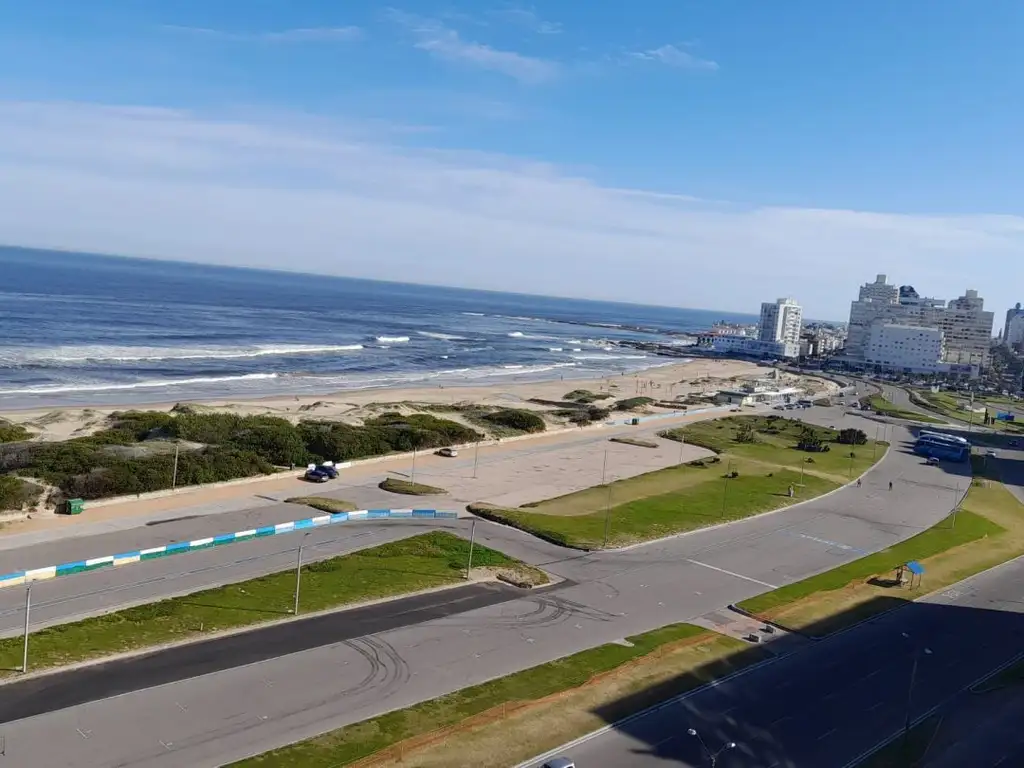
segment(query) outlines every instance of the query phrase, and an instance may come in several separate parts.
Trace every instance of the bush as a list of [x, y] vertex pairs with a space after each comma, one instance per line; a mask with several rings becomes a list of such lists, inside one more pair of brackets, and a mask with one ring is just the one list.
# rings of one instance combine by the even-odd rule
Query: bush
[[516, 430], [525, 433], [536, 433], [545, 431], [546, 425], [543, 419], [535, 413], [520, 409], [503, 409], [483, 416], [483, 420], [498, 426]]
[[591, 406], [585, 409], [575, 410], [567, 414], [568, 420], [572, 423], [582, 426], [606, 420], [610, 414], [610, 410], [595, 406]]
[[654, 398], [644, 397], [633, 397], [616, 402], [614, 408], [618, 411], [622, 411], [633, 410], [637, 408], [649, 405], [655, 402]]
[[19, 510], [36, 502], [43, 491], [41, 487], [12, 476], [0, 476], [0, 510]]
[[847, 428], [840, 431], [836, 440], [839, 444], [860, 445], [866, 444], [867, 440], [867, 435], [861, 430], [853, 428]]
[[448, 493], [445, 489], [428, 485], [413, 482], [397, 478], [386, 478], [377, 486], [383, 490], [399, 494], [425, 496], [430, 495], [442, 495]]
[[565, 394], [562, 399], [568, 401], [587, 404], [602, 400], [611, 398], [613, 396], [608, 393], [595, 393], [591, 391], [583, 389], [577, 389]]
[[11, 423], [0, 419], [0, 443], [16, 442], [27, 440], [31, 437], [31, 433], [22, 426]]

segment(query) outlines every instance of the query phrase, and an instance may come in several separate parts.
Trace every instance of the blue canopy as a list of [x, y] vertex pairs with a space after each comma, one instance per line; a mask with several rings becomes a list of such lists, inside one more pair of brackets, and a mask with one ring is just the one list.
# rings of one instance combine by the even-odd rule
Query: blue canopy
[[918, 562], [916, 561], [910, 561], [906, 563], [906, 567], [909, 569], [912, 574], [917, 575], [922, 575], [925, 570], [923, 566]]

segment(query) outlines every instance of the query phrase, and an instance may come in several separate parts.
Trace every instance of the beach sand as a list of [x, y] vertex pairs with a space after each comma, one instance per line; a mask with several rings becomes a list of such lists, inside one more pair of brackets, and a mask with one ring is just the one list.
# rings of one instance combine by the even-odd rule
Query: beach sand
[[[688, 362], [652, 368], [640, 372], [594, 379], [547, 380], [534, 382], [510, 381], [483, 384], [406, 388], [382, 388], [348, 391], [327, 395], [299, 396], [277, 396], [248, 400], [187, 401], [204, 410], [236, 413], [240, 415], [274, 415], [296, 422], [303, 419], [338, 420], [355, 423], [381, 412], [381, 405], [406, 403], [441, 404], [467, 403], [497, 406], [542, 409], [546, 407], [528, 401], [532, 398], [557, 402], [569, 391], [579, 389], [609, 393], [618, 398], [645, 396], [668, 402], [681, 395], [709, 392], [766, 376], [769, 371], [752, 363], [728, 360], [695, 360]], [[94, 407], [40, 408], [28, 410], [0, 412], [0, 417], [30, 429], [38, 440], [58, 441], [90, 434], [107, 426], [109, 415], [117, 411], [134, 410], [170, 411], [178, 402], [155, 404]], [[835, 387], [830, 382], [801, 376], [805, 387], [823, 391]], [[797, 377], [779, 373], [788, 382]]]
[[[386, 404], [452, 404], [463, 403], [544, 410], [550, 406], [531, 403], [531, 399], [558, 401], [569, 391], [579, 389], [609, 393], [618, 398], [645, 396], [666, 402], [683, 395], [707, 393], [766, 376], [769, 371], [752, 363], [729, 360], [695, 360], [689, 362], [652, 368], [638, 372], [595, 379], [582, 379], [502, 382], [483, 384], [405, 388], [375, 388], [320, 395], [295, 396], [287, 395], [250, 399], [187, 401], [189, 405], [210, 411], [229, 412], [241, 415], [273, 415], [297, 422], [303, 419], [322, 419], [361, 423], [364, 418], [378, 414]], [[169, 402], [158, 404], [60, 408], [48, 407], [0, 413], [4, 419], [30, 429], [39, 440], [57, 441], [90, 434], [107, 426], [109, 414], [124, 410], [169, 411], [182, 403]], [[822, 392], [835, 387], [829, 381], [800, 376], [803, 386]], [[798, 378], [787, 374], [779, 374], [789, 383]]]

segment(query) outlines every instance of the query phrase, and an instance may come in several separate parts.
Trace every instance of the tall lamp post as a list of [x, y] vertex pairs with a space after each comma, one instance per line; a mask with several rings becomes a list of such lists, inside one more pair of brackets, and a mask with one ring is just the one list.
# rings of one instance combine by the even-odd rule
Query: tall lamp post
[[296, 577], [294, 593], [294, 600], [293, 615], [298, 616], [299, 612], [299, 604], [300, 586], [303, 548], [307, 537], [313, 532], [311, 530], [303, 535], [299, 543], [297, 551], [296, 570]]
[[698, 732], [691, 727], [687, 732], [690, 736], [697, 739], [709, 760], [711, 768], [715, 768], [719, 757], [722, 753], [728, 750], [735, 749], [737, 745], [735, 742], [727, 742], [720, 747], [717, 751], [712, 751]]
[[[915, 646], [908, 684], [906, 702], [902, 743], [903, 753], [909, 755], [909, 736], [912, 722], [912, 714], [913, 694], [919, 662], [923, 655], [932, 655], [931, 649], [923, 646]], [[906, 633], [901, 633], [905, 639], [912, 640], [912, 638]]]

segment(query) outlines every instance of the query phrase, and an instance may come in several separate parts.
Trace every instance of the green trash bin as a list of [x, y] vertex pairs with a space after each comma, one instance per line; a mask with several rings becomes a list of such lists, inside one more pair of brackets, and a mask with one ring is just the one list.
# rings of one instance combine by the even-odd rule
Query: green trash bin
[[65, 513], [69, 515], [77, 515], [82, 513], [84, 509], [84, 500], [80, 498], [73, 499], [67, 499], [66, 504]]
[[635, 426], [639, 425], [640, 421], [639, 418], [632, 418], [630, 422], [630, 424]]

